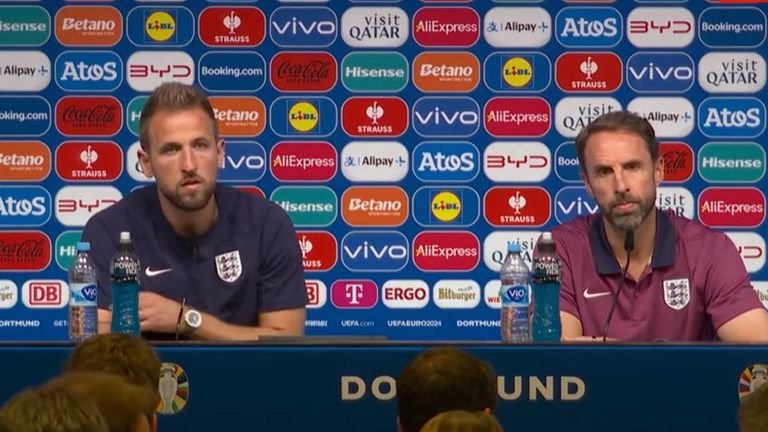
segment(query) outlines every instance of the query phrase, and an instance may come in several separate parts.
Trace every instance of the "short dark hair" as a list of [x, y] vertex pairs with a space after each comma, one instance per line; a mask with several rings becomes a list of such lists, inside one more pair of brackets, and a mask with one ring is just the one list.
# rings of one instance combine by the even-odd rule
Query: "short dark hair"
[[29, 388], [14, 396], [2, 409], [2, 413], [18, 431], [31, 432], [109, 432], [108, 426], [96, 405], [92, 400], [73, 391], [62, 388]]
[[109, 333], [94, 336], [82, 342], [73, 349], [64, 366], [64, 372], [107, 372], [121, 376], [131, 383], [143, 386], [155, 394], [159, 401], [158, 385], [161, 369], [161, 363], [157, 354], [147, 341], [137, 336], [123, 333]]
[[630, 111], [624, 110], [608, 112], [600, 116], [595, 119], [579, 131], [575, 141], [575, 146], [579, 164], [582, 172], [586, 172], [586, 167], [584, 157], [585, 149], [587, 141], [593, 134], [606, 131], [613, 132], [621, 131], [634, 133], [640, 136], [646, 144], [652, 160], [655, 161], [659, 158], [659, 143], [656, 138], [655, 132], [652, 125], [644, 118]]
[[218, 140], [218, 125], [216, 120], [214, 111], [205, 93], [200, 89], [196, 87], [178, 82], [167, 82], [162, 84], [154, 90], [147, 100], [141, 112], [139, 124], [140, 145], [145, 152], [150, 149], [149, 128], [149, 124], [154, 114], [159, 111], [165, 111], [176, 112], [190, 109], [199, 108], [203, 110], [211, 120], [213, 129], [214, 139]]
[[763, 432], [768, 431], [768, 383], [764, 383], [750, 393], [742, 398], [738, 411], [738, 421], [741, 432]]
[[488, 363], [478, 359], [463, 351], [448, 347], [428, 349], [419, 354], [403, 369], [397, 382], [398, 412], [400, 426], [403, 432], [418, 432], [425, 423], [439, 413], [452, 410], [480, 411], [495, 408], [497, 396], [496, 374]]

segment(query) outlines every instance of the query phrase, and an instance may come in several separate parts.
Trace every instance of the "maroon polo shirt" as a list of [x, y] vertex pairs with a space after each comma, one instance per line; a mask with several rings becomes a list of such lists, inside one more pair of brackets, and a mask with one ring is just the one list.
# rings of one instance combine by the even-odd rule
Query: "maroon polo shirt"
[[[734, 244], [725, 234], [669, 212], [657, 210], [657, 226], [652, 259], [637, 281], [627, 275], [608, 332], [608, 337], [629, 341], [700, 341], [713, 340], [719, 327], [740, 314], [763, 306], [752, 288], [744, 265]], [[552, 230], [557, 246], [557, 253], [562, 261], [562, 284], [559, 309], [580, 318], [584, 335], [602, 337], [603, 328], [621, 277], [621, 269], [608, 243], [601, 214], [579, 217]]]

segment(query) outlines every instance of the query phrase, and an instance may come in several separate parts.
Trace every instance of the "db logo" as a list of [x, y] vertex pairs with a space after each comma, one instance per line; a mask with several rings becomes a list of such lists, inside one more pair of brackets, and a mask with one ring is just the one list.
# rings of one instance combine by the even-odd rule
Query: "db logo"
[[259, 98], [252, 96], [242, 96], [236, 97], [210, 97], [209, 100], [213, 108], [218, 125], [220, 135], [225, 136], [251, 137], [259, 135], [264, 131], [266, 124], [266, 108], [263, 102]]
[[424, 47], [468, 47], [473, 45], [478, 41], [480, 33], [480, 17], [474, 9], [467, 7], [425, 7], [417, 10], [413, 17], [413, 36], [416, 43]]
[[407, 219], [409, 211], [408, 197], [404, 190], [398, 187], [367, 187], [353, 186], [342, 193], [342, 218], [348, 225], [356, 227], [364, 226], [373, 227], [394, 227], [402, 225]]
[[378, 287], [372, 280], [338, 280], [333, 283], [331, 287], [331, 302], [336, 308], [343, 309], [369, 309], [374, 307], [378, 302]]
[[270, 159], [272, 175], [279, 181], [288, 182], [298, 181], [309, 182], [320, 182], [327, 181], [333, 178], [337, 171], [337, 161], [338, 157], [336, 149], [329, 142], [281, 142], [271, 148]]
[[354, 97], [346, 100], [343, 104], [341, 110], [341, 121], [344, 132], [353, 137], [394, 137], [402, 135], [408, 127], [408, 107], [403, 99], [392, 97], [369, 98], [365, 97]]
[[25, 282], [22, 288], [22, 300], [24, 305], [29, 308], [45, 308], [49, 309], [65, 307], [69, 302], [69, 286], [62, 280], [30, 280]]
[[413, 258], [415, 266], [422, 271], [448, 271], [455, 272], [472, 270], [478, 265], [480, 256], [480, 247], [478, 238], [472, 232], [462, 231], [449, 232], [425, 231], [418, 234], [413, 241]]
[[485, 217], [489, 224], [499, 227], [509, 226], [530, 227], [542, 226], [548, 222], [551, 214], [551, 198], [548, 192], [540, 187], [494, 187], [487, 192], [484, 198]]
[[309, 309], [318, 309], [326, 305], [328, 294], [326, 285], [322, 281], [314, 279], [306, 279], [305, 284], [307, 295], [307, 299], [308, 301], [306, 307]]
[[122, 127], [123, 121], [122, 105], [117, 99], [111, 96], [92, 97], [82, 96], [63, 96], [55, 105], [56, 127], [63, 135], [70, 136], [88, 135], [93, 136], [112, 136], [118, 133]]
[[205, 45], [213, 47], [255, 47], [262, 43], [266, 35], [266, 18], [263, 12], [255, 7], [208, 7], [200, 13], [198, 21], [198, 31], [200, 39]]
[[41, 271], [48, 267], [51, 261], [52, 255], [52, 244], [50, 239], [46, 233], [39, 231], [18, 231], [2, 230], [0, 234], [0, 271]]
[[296, 235], [302, 254], [303, 264], [305, 271], [327, 271], [334, 267], [337, 261], [337, 242], [334, 236], [328, 232], [322, 231], [298, 231]]
[[660, 154], [663, 158], [664, 162], [664, 182], [684, 182], [692, 177], [694, 161], [693, 152], [690, 146], [682, 142], [662, 142], [660, 145]]
[[389, 308], [394, 309], [420, 309], [425, 307], [429, 302], [429, 287], [425, 281], [421, 280], [389, 280], [384, 283], [381, 294], [384, 305]]
[[270, 65], [272, 85], [279, 91], [310, 92], [325, 92], [331, 90], [337, 83], [337, 63], [335, 57], [326, 52], [280, 52], [272, 58]]
[[765, 195], [758, 188], [747, 187], [743, 188], [708, 188], [702, 191], [698, 199], [699, 219], [705, 225], [713, 227], [756, 227], [764, 222], [766, 200]]
[[113, 46], [118, 43], [122, 36], [123, 28], [122, 16], [116, 8], [108, 6], [64, 6], [56, 13], [55, 22], [55, 36], [63, 46]]
[[557, 86], [567, 92], [611, 92], [619, 88], [622, 82], [622, 60], [614, 53], [586, 52], [584, 53], [566, 53], [557, 58], [555, 66]]
[[485, 127], [489, 134], [495, 137], [539, 137], [544, 135], [549, 131], [551, 122], [551, 108], [548, 102], [542, 98], [536, 97], [495, 97], [487, 102], [484, 109]]
[[413, 81], [417, 89], [424, 92], [470, 92], [476, 88], [480, 79], [480, 66], [478, 58], [470, 52], [423, 52], [416, 56], [413, 62]]

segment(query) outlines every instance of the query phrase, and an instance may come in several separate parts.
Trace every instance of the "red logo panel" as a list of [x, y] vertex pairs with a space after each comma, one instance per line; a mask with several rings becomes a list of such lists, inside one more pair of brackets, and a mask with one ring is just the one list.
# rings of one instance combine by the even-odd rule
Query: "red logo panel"
[[123, 153], [120, 147], [115, 143], [110, 141], [90, 142], [75, 142], [71, 141], [62, 143], [56, 150], [55, 163], [57, 173], [63, 180], [74, 181], [111, 181], [116, 179], [121, 175], [123, 167]]
[[551, 198], [548, 192], [540, 187], [494, 187], [487, 192], [484, 198], [485, 219], [493, 226], [514, 226], [537, 227], [546, 224], [550, 218], [551, 212]]
[[328, 232], [322, 231], [297, 231], [296, 236], [302, 253], [303, 263], [305, 271], [327, 271], [334, 267], [337, 261], [337, 242], [334, 236]]
[[450, 232], [425, 231], [418, 234], [413, 241], [413, 258], [415, 266], [422, 271], [468, 271], [473, 269], [478, 265], [480, 257], [480, 246], [478, 238], [472, 233], [464, 231]]
[[538, 97], [496, 97], [489, 100], [484, 108], [485, 127], [489, 134], [495, 137], [539, 137], [544, 135], [550, 130], [551, 116], [551, 107], [547, 101]]
[[480, 17], [476, 11], [468, 7], [425, 7], [418, 10], [413, 17], [413, 37], [417, 44], [426, 47], [468, 47], [473, 45], [478, 41], [480, 33]]
[[266, 196], [263, 191], [259, 188], [254, 186], [236, 186], [235, 188], [243, 192], [245, 192], [256, 196], [262, 198], [266, 198]]
[[266, 18], [263, 12], [255, 7], [208, 7], [201, 12], [198, 19], [198, 30], [201, 41], [208, 46], [217, 47], [255, 47], [262, 43], [266, 35]]
[[337, 151], [329, 142], [280, 142], [272, 148], [270, 155], [270, 165], [273, 176], [280, 181], [320, 182], [332, 179], [337, 171]]
[[695, 160], [691, 147], [682, 142], [661, 142], [659, 152], [664, 161], [664, 182], [686, 182], [693, 174]]
[[559, 56], [555, 63], [556, 79], [558, 87], [567, 92], [611, 92], [619, 88], [623, 79], [621, 58], [612, 53], [588, 52], [570, 52]]
[[45, 233], [38, 231], [0, 231], [0, 271], [40, 271], [48, 267], [50, 263], [52, 254], [51, 240]]
[[372, 98], [366, 97], [354, 97], [346, 100], [343, 104], [341, 110], [342, 127], [347, 134], [356, 137], [393, 137], [402, 135], [408, 127], [408, 106], [401, 98], [387, 97]]
[[337, 61], [331, 54], [324, 52], [280, 52], [273, 57], [270, 64], [270, 71], [271, 81], [276, 90], [289, 91], [316, 92], [323, 92], [331, 90], [337, 83]]
[[85, 135], [92, 136], [111, 136], [117, 134], [122, 127], [123, 112], [121, 103], [115, 98], [110, 96], [65, 96], [58, 101], [55, 108], [56, 126], [61, 134], [69, 136]]
[[759, 189], [748, 187], [746, 188], [706, 188], [699, 196], [698, 203], [699, 219], [703, 224], [713, 227], [755, 227], [761, 224], [765, 218], [766, 197]]

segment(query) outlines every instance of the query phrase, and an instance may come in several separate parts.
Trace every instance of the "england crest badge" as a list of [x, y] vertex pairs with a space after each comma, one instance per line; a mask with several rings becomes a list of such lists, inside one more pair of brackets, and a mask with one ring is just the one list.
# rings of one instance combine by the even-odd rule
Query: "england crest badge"
[[217, 272], [220, 279], [226, 282], [231, 283], [237, 280], [240, 276], [242, 272], [242, 266], [239, 251], [237, 250], [215, 256], [215, 260]]
[[690, 284], [689, 279], [679, 279], [665, 280], [663, 281], [664, 295], [664, 300], [669, 307], [676, 310], [680, 310], [687, 306], [690, 300]]

